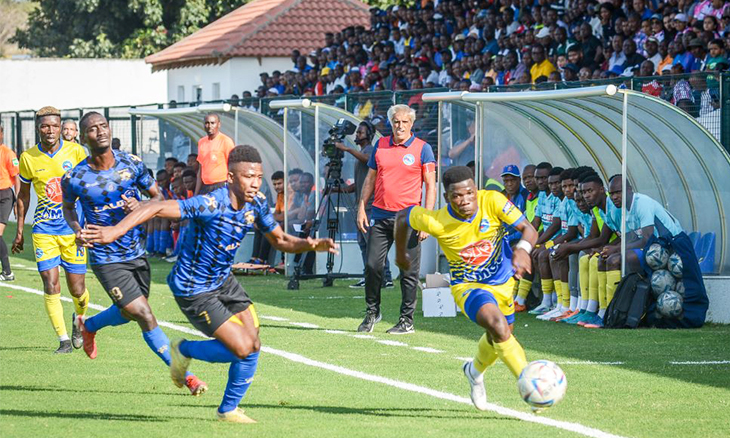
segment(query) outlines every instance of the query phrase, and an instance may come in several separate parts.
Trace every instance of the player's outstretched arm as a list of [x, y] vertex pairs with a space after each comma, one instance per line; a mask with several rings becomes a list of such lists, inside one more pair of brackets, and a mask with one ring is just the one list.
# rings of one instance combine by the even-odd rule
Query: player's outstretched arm
[[179, 203], [175, 200], [166, 200], [168, 201], [148, 202], [129, 214], [115, 226], [106, 227], [90, 224], [81, 233], [82, 238], [94, 244], [108, 244], [116, 240], [125, 234], [132, 228], [145, 222], [154, 217], [177, 220], [181, 218]]
[[313, 239], [309, 237], [304, 239], [290, 235], [284, 232], [281, 227], [277, 226], [270, 232], [265, 234], [265, 236], [272, 246], [283, 252], [294, 253], [300, 253], [312, 251], [323, 252], [338, 253], [338, 247], [333, 240], [328, 238], [321, 239]]
[[538, 238], [537, 232], [531, 224], [525, 220], [523, 220], [514, 227], [522, 234], [522, 238], [515, 246], [512, 259], [513, 268], [515, 272], [515, 276], [519, 279], [526, 273], [532, 273], [531, 262], [531, 258], [530, 254]]
[[408, 221], [409, 210], [400, 210], [396, 216], [394, 230], [394, 240], [396, 248], [396, 264], [403, 272], [410, 268], [411, 261], [407, 254], [406, 249], [410, 228]]

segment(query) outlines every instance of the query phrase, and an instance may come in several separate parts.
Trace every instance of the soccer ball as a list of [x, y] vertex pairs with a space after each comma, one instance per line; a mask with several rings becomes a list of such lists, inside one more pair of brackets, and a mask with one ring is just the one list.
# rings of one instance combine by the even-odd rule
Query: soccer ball
[[682, 314], [683, 308], [683, 299], [676, 291], [667, 291], [660, 295], [657, 301], [657, 309], [660, 315], [667, 318], [678, 318]]
[[561, 368], [553, 362], [546, 360], [539, 360], [529, 363], [522, 371], [517, 382], [520, 395], [524, 401], [537, 411], [548, 408], [555, 405], [561, 401], [566, 393], [567, 385], [567, 379]]
[[645, 255], [645, 259], [648, 266], [654, 271], [662, 269], [665, 267], [669, 258], [669, 254], [667, 250], [658, 243], [655, 243], [650, 246]]
[[659, 297], [661, 294], [674, 289], [676, 283], [675, 279], [669, 271], [665, 270], [657, 270], [652, 274], [651, 281], [652, 288], [653, 294], [655, 298]]
[[683, 264], [680, 256], [676, 252], [669, 257], [667, 266], [667, 270], [669, 270], [673, 276], [679, 279], [683, 278], [682, 277]]
[[685, 297], [685, 288], [684, 284], [682, 280], [678, 280], [675, 287], [675, 291], [683, 298]]

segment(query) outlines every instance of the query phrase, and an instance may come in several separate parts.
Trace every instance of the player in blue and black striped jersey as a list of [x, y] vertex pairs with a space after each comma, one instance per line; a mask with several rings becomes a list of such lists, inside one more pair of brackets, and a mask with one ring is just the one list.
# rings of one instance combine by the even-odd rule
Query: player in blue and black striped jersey
[[134, 211], [114, 227], [90, 226], [82, 235], [95, 244], [106, 244], [117, 240], [134, 227], [154, 217], [176, 220], [189, 220], [188, 230], [177, 261], [168, 278], [168, 283], [182, 312], [195, 327], [214, 339], [205, 341], [178, 341], [171, 345], [172, 363], [170, 370], [172, 379], [177, 386], [181, 386], [191, 359], [215, 362], [230, 363], [229, 378], [222, 402], [217, 411], [218, 418], [224, 421], [247, 423], [253, 422], [238, 406], [252, 380], [256, 369], [260, 344], [258, 333], [258, 319], [250, 298], [231, 272], [231, 265], [243, 238], [256, 225], [274, 247], [284, 252], [299, 253], [311, 251], [325, 251], [336, 252], [336, 246], [331, 239], [298, 238], [284, 233], [271, 214], [265, 198], [259, 191], [263, 175], [261, 158], [257, 150], [250, 146], [236, 146], [229, 155], [227, 185], [204, 195], [195, 196], [186, 200], [151, 202]]
[[[133, 227], [112, 243], [92, 245], [85, 239], [74, 207], [77, 200], [81, 203], [87, 225], [112, 226], [123, 220], [130, 211], [139, 208], [140, 191], [154, 200], [162, 198], [155, 182], [140, 159], [134, 155], [111, 149], [112, 132], [105, 117], [98, 113], [91, 112], [84, 115], [80, 122], [82, 139], [90, 148], [91, 154], [63, 176], [61, 183], [63, 194], [63, 214], [70, 227], [76, 234], [78, 244], [88, 247], [92, 269], [112, 300], [114, 304], [102, 312], [90, 318], [77, 317], [75, 323], [81, 330], [84, 340], [84, 350], [92, 360], [97, 354], [95, 339], [96, 332], [104, 327], [125, 324], [132, 320], [136, 321], [142, 330], [143, 338], [150, 348], [169, 366], [171, 361], [169, 340], [158, 325], [147, 301], [150, 289], [150, 267], [144, 255], [143, 241], [145, 232], [142, 226]], [[207, 389], [206, 384], [190, 373], [185, 379], [186, 385], [193, 395], [199, 395]]]

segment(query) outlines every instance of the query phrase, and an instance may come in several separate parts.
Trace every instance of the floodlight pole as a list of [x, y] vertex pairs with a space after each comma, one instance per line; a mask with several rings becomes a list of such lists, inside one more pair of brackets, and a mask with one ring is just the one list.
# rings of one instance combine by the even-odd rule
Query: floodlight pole
[[483, 181], [483, 152], [482, 147], [483, 127], [481, 123], [483, 119], [482, 115], [484, 110], [483, 104], [478, 101], [475, 110], [475, 145], [474, 150], [475, 155], [474, 159], [475, 165], [475, 175], [477, 187], [481, 189]]
[[[443, 101], [438, 100], [437, 105], [437, 165], [438, 179], [436, 183], [438, 193], [437, 200], [438, 204], [433, 206], [437, 210], [437, 205], [441, 205], [443, 198], [443, 186], [442, 181], [443, 173], [441, 156], [443, 152], [442, 149], [442, 121]], [[436, 270], [439, 271], [440, 251], [440, 245], [437, 244], [435, 249], [436, 257]]]
[[626, 273], [626, 225], [627, 203], [628, 201], [626, 197], [627, 190], [627, 151], [628, 137], [627, 133], [628, 125], [628, 93], [624, 91], [623, 96], [622, 127], [622, 154], [621, 169], [622, 191], [621, 224], [621, 272], [622, 278]]
[[238, 124], [239, 112], [237, 107], [235, 107], [234, 110], [234, 144], [236, 145], [240, 144], [238, 142]]

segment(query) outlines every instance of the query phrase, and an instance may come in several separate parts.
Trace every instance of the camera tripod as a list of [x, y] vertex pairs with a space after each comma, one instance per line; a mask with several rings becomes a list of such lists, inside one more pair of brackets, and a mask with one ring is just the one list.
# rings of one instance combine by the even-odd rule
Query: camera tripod
[[[343, 194], [341, 190], [343, 186], [338, 174], [340, 172], [333, 172], [330, 168], [330, 174], [337, 174], [337, 178], [328, 178], [320, 205], [312, 225], [307, 234], [308, 237], [314, 237], [322, 221], [326, 219], [328, 237], [336, 241], [336, 236], [339, 229], [339, 215]], [[362, 277], [362, 273], [355, 274], [341, 273], [333, 273], [335, 253], [327, 253], [326, 274], [306, 274], [302, 273], [307, 253], [303, 253], [294, 267], [294, 272], [287, 286], [287, 290], [298, 290], [300, 280], [305, 280], [317, 278], [323, 278], [323, 287], [333, 287], [335, 279], [354, 278]], [[346, 205], [348, 211], [354, 211], [352, 205]], [[335, 194], [336, 200], [333, 199]]]

